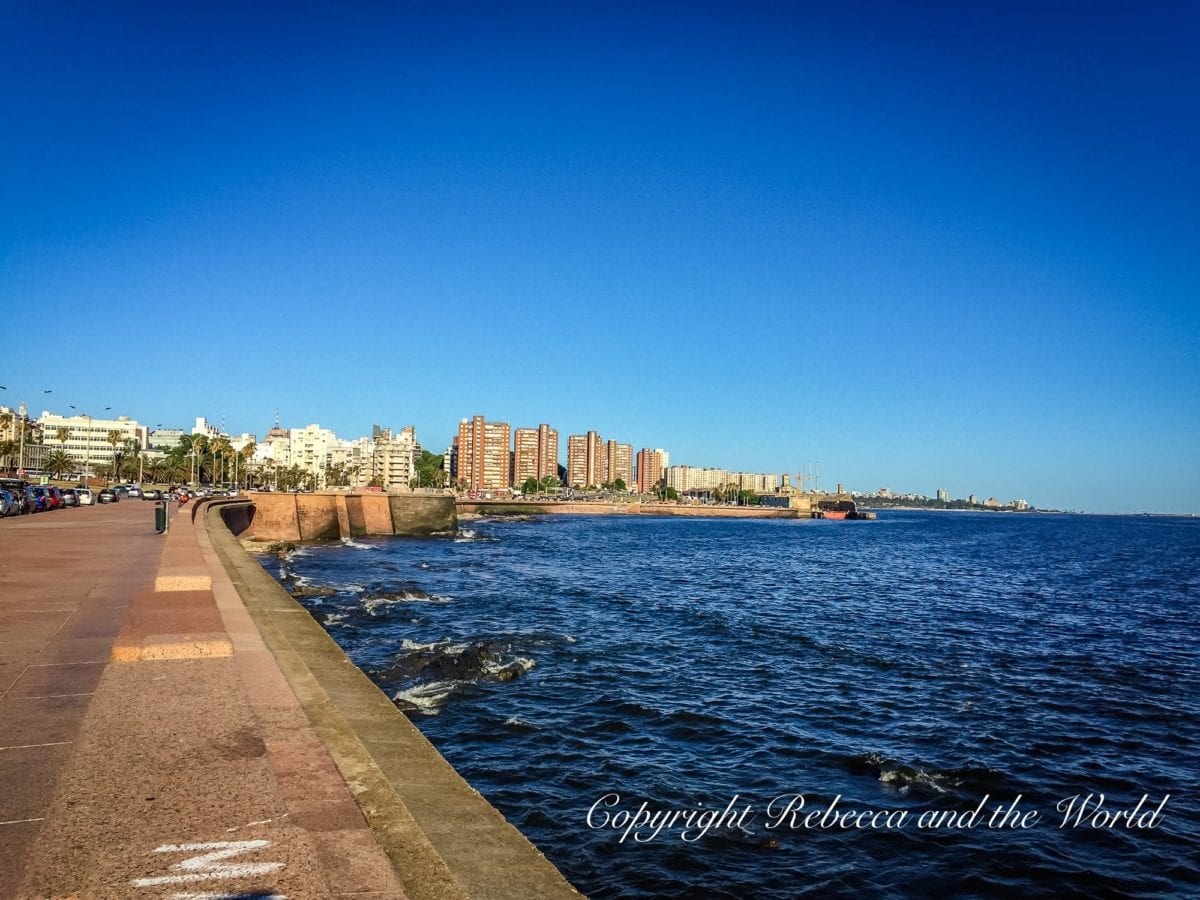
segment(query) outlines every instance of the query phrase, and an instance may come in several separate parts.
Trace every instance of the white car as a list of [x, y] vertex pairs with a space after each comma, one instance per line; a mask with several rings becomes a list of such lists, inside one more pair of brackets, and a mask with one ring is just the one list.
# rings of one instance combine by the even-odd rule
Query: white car
[[95, 497], [90, 489], [82, 488], [78, 488], [76, 491], [80, 506], [87, 505], [95, 505]]
[[128, 497], [132, 499], [140, 499], [142, 496], [142, 492], [141, 488], [135, 485], [130, 485], [127, 490]]

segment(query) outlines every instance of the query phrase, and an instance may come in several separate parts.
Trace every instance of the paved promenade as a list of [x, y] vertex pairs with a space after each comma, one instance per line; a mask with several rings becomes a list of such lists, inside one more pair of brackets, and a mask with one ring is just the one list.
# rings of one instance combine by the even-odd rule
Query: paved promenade
[[0, 898], [268, 898], [383, 897], [405, 900], [569, 900], [580, 896], [538, 851], [450, 767], [414, 725], [350, 662], [319, 625], [239, 546], [215, 510], [196, 516], [173, 509], [169, 535], [153, 533], [153, 503], [134, 500], [108, 506], [63, 510], [0, 521]]
[[64, 510], [0, 521], [0, 897], [406, 897], [397, 873], [222, 569], [207, 565], [189, 515], [175, 515], [167, 538], [153, 533], [153, 503], [127, 500], [116, 505]]

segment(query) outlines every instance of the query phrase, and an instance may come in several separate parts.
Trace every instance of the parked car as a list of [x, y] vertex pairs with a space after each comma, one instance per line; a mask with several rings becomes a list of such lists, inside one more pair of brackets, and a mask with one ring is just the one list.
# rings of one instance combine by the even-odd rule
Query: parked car
[[21, 514], [27, 513], [31, 511], [30, 501], [26, 495], [26, 488], [29, 486], [27, 481], [21, 479], [9, 478], [0, 479], [0, 487], [9, 492], [17, 503]]
[[30, 486], [27, 490], [27, 494], [31, 499], [33, 506], [33, 511], [38, 512], [46, 511], [52, 508], [52, 501], [49, 494], [43, 486]]
[[16, 495], [4, 488], [0, 488], [0, 516], [6, 517], [20, 515], [21, 511], [21, 504]]
[[114, 503], [119, 502], [120, 497], [116, 490], [109, 488], [104, 488], [98, 493], [97, 498], [98, 503]]
[[77, 507], [80, 505], [78, 496], [76, 490], [72, 488], [62, 488], [60, 491], [65, 506], [73, 507]]
[[140, 499], [143, 495], [141, 488], [135, 485], [129, 485], [126, 489], [127, 494], [129, 499]]
[[110, 488], [109, 489], [120, 499], [127, 496], [128, 488], [126, 485], [115, 485]]
[[142, 492], [142, 498], [145, 500], [153, 500], [155, 501], [163, 499], [163, 492], [157, 489], [147, 489]]
[[76, 491], [80, 506], [85, 505], [91, 506], [95, 504], [95, 496], [91, 490], [86, 488], [78, 488]]
[[65, 507], [65, 502], [61, 492], [57, 487], [48, 485], [44, 488], [50, 500], [50, 508], [55, 509], [60, 509]]

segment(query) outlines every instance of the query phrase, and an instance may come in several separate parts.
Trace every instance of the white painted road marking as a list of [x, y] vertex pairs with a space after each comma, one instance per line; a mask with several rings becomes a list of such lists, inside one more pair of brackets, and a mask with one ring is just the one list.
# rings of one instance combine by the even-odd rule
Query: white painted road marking
[[136, 879], [131, 883], [136, 887], [148, 887], [169, 884], [179, 884], [218, 879], [240, 878], [268, 874], [284, 867], [284, 863], [276, 862], [254, 863], [221, 863], [235, 856], [264, 848], [270, 845], [269, 841], [260, 839], [245, 841], [224, 841], [161, 846], [152, 851], [156, 853], [178, 853], [202, 851], [212, 851], [188, 858], [171, 866], [171, 870], [181, 874]]

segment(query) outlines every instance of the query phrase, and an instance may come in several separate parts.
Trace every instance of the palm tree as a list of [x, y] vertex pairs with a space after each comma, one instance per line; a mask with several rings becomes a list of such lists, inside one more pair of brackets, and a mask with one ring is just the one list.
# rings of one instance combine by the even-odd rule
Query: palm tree
[[51, 451], [46, 460], [46, 468], [51, 475], [56, 478], [60, 478], [64, 473], [72, 471], [76, 468], [76, 462], [71, 456], [62, 449]]
[[149, 477], [151, 482], [161, 484], [166, 482], [168, 465], [165, 459], [155, 458], [150, 461], [146, 467], [146, 473]]
[[246, 480], [248, 485], [249, 481], [248, 475], [250, 468], [250, 462], [254, 455], [257, 449], [255, 441], [251, 440], [246, 443], [242, 448], [240, 452], [244, 462], [244, 472], [247, 476]]
[[18, 441], [11, 439], [0, 440], [0, 462], [6, 462], [11, 469], [12, 460], [17, 454], [19, 447]]
[[222, 436], [215, 438], [208, 443], [208, 449], [212, 456], [211, 469], [214, 483], [222, 478], [222, 459], [231, 448], [228, 439]]
[[106, 439], [112, 447], [113, 451], [112, 461], [109, 470], [113, 478], [119, 477], [119, 472], [121, 459], [121, 455], [117, 449], [123, 438], [122, 432], [115, 430], [111, 430], [106, 434]]
[[179, 482], [186, 480], [190, 472], [189, 464], [184, 459], [168, 457], [164, 464], [164, 481]]

